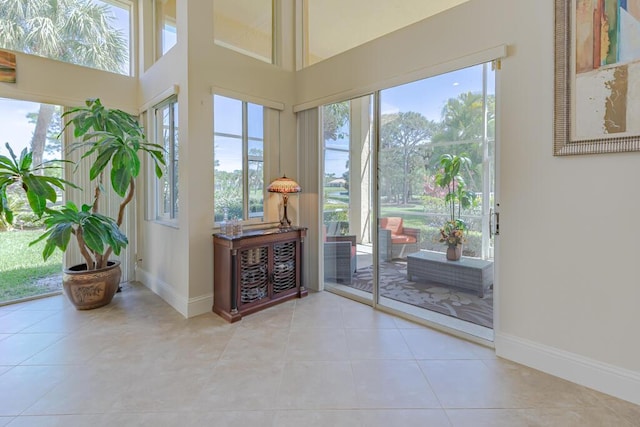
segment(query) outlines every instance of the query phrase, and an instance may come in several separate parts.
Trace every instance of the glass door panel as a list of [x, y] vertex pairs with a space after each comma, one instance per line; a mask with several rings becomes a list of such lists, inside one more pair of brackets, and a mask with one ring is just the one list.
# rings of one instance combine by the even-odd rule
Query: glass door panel
[[[440, 314], [445, 323], [450, 317], [454, 325], [460, 320], [481, 328], [492, 329], [493, 313], [492, 275], [493, 271], [493, 243], [489, 231], [489, 217], [494, 191], [494, 157], [495, 77], [487, 63], [380, 91], [378, 171], [378, 276], [379, 302], [421, 315], [428, 311]], [[456, 261], [447, 259], [448, 247], [452, 253], [461, 252], [462, 258]]]
[[373, 206], [371, 187], [371, 137], [373, 129], [373, 94], [356, 99], [323, 106], [321, 112], [323, 143], [323, 165], [322, 169], [323, 199], [322, 249], [324, 254], [324, 275], [325, 287], [338, 290], [371, 300], [372, 296], [372, 243], [370, 221]]

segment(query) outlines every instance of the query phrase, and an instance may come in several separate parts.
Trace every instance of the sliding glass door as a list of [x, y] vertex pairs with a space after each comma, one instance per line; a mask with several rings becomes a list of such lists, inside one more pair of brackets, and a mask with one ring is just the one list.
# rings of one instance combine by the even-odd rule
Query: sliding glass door
[[490, 216], [494, 198], [495, 170], [495, 76], [489, 64], [482, 64], [382, 90], [374, 94], [321, 107], [323, 220], [321, 232], [325, 287], [364, 300], [491, 339], [493, 323], [493, 240], [490, 231]]
[[390, 306], [455, 327], [462, 321], [490, 330], [493, 326], [493, 242], [488, 228], [494, 192], [494, 127], [495, 105], [494, 76], [488, 64], [482, 64], [380, 91], [378, 177], [378, 250], [379, 304]]

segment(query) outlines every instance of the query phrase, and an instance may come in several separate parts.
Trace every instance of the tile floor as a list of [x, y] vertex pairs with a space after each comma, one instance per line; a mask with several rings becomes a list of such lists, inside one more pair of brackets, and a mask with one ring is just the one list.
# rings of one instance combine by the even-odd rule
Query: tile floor
[[248, 317], [231, 326], [212, 313], [187, 320], [142, 285], [128, 285], [108, 307], [85, 312], [74, 311], [63, 295], [0, 308], [0, 426], [287, 426], [509, 426], [598, 426], [627, 427], [640, 425], [639, 407], [495, 357], [491, 350], [376, 311], [368, 307], [330, 293], [313, 293], [306, 299], [290, 301]]

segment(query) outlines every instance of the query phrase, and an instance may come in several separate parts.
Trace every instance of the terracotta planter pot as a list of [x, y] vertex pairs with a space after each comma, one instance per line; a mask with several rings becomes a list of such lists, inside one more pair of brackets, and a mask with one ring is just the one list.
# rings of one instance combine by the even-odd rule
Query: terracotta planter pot
[[462, 244], [455, 246], [448, 246], [447, 249], [446, 255], [446, 259], [452, 261], [456, 261], [460, 260], [462, 253]]
[[103, 269], [87, 271], [86, 264], [77, 265], [64, 270], [63, 281], [63, 288], [67, 297], [78, 310], [86, 310], [101, 307], [110, 303], [118, 288], [121, 276], [120, 261], [109, 261], [107, 267]]

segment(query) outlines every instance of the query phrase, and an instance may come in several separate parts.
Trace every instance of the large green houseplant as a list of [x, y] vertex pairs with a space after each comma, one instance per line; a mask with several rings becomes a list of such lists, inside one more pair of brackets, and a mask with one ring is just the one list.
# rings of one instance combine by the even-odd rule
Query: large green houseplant
[[62, 169], [58, 162], [50, 161], [33, 165], [33, 153], [24, 148], [17, 157], [8, 142], [6, 146], [10, 157], [0, 155], [0, 219], [7, 224], [12, 224], [14, 220], [14, 214], [11, 207], [8, 195], [8, 189], [15, 184], [25, 192], [29, 206], [37, 217], [41, 218], [46, 209], [47, 201], [55, 203], [57, 199], [56, 187], [60, 190], [64, 190], [65, 185], [76, 187], [73, 183], [57, 177], [45, 175], [47, 170], [56, 169]]
[[[109, 259], [112, 253], [118, 256], [128, 243], [126, 235], [120, 230], [127, 205], [133, 200], [135, 192], [135, 181], [141, 170], [140, 155], [148, 155], [154, 165], [156, 176], [161, 177], [164, 163], [163, 148], [156, 144], [149, 143], [143, 130], [135, 117], [121, 110], [105, 108], [99, 99], [89, 99], [84, 106], [73, 109], [62, 115], [67, 121], [62, 131], [72, 126], [75, 141], [70, 146], [72, 151], [81, 150], [81, 160], [91, 162], [89, 173], [90, 180], [95, 183], [90, 204], [84, 204], [80, 207], [69, 201], [57, 210], [44, 207], [46, 200], [55, 201], [50, 191], [38, 191], [38, 185], [32, 182], [43, 183], [42, 177], [30, 181], [27, 177], [28, 171], [22, 171], [22, 178], [13, 178], [24, 182], [39, 198], [36, 204], [30, 204], [35, 213], [44, 219], [45, 233], [34, 242], [45, 241], [43, 256], [45, 261], [57, 248], [66, 252], [72, 234], [85, 263], [65, 269], [63, 284], [67, 296], [80, 309], [93, 308], [108, 304], [117, 290], [120, 278], [120, 263]], [[105, 190], [103, 184], [105, 173], [109, 173], [112, 190], [122, 198], [115, 219], [100, 213], [100, 202]], [[49, 181], [49, 187], [71, 183], [63, 180]]]
[[440, 230], [439, 241], [447, 245], [447, 259], [452, 260], [459, 260], [462, 252], [462, 246], [466, 239], [465, 233], [467, 229], [467, 225], [461, 218], [462, 209], [466, 209], [474, 205], [476, 196], [473, 192], [467, 190], [465, 181], [461, 174], [462, 167], [470, 167], [471, 161], [466, 154], [454, 155], [456, 154], [443, 154], [439, 161], [441, 169], [436, 175], [435, 180], [436, 184], [445, 189], [447, 193], [444, 200], [449, 212], [448, 218]]

